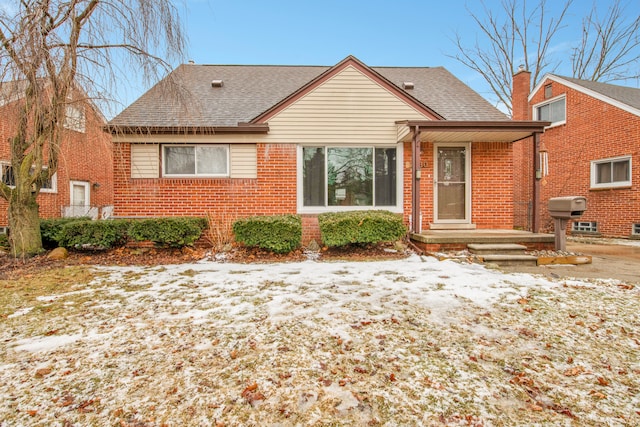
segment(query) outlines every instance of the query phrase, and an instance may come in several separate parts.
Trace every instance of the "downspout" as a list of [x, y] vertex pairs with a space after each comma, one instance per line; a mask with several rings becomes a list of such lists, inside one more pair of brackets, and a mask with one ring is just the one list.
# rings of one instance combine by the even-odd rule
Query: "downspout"
[[412, 228], [412, 232], [417, 233], [421, 233], [420, 212], [420, 188], [419, 183], [421, 172], [419, 167], [420, 163], [420, 153], [419, 130], [419, 126], [414, 126], [412, 142], [412, 216], [411, 220]]
[[532, 200], [532, 230], [534, 233], [538, 233], [540, 229], [540, 220], [539, 216], [540, 202], [540, 182], [541, 178], [540, 151], [539, 133], [535, 132], [533, 135], [533, 162], [534, 168]]

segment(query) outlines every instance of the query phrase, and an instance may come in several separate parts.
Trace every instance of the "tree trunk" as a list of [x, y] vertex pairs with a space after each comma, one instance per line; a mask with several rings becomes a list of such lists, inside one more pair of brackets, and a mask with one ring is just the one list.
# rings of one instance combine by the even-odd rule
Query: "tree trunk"
[[9, 226], [9, 239], [11, 246], [13, 257], [30, 257], [38, 254], [43, 251], [40, 229], [39, 208], [34, 196], [32, 196], [25, 200], [20, 201], [12, 200], [9, 204], [8, 214]]

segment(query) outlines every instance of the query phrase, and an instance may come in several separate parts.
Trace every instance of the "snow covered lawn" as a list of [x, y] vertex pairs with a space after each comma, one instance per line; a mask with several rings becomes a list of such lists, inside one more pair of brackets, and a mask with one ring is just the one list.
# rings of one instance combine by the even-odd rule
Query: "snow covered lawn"
[[93, 267], [93, 280], [82, 279], [62, 291], [40, 295], [28, 306], [18, 299], [5, 298], [0, 315], [0, 426], [198, 426], [453, 425], [476, 426], [533, 425], [640, 426], [640, 289], [614, 281], [584, 282], [566, 279], [555, 282], [524, 274], [505, 274], [476, 265], [412, 256], [404, 260], [373, 262], [307, 262], [283, 264], [236, 264], [209, 262], [151, 267]]

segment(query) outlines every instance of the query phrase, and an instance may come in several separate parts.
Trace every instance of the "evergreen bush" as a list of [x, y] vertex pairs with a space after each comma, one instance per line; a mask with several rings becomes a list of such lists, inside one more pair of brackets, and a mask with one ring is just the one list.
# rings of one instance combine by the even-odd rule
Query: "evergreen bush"
[[300, 216], [296, 215], [277, 215], [275, 216], [257, 216], [236, 220], [233, 225], [233, 230], [236, 241], [240, 242], [248, 246], [253, 246], [268, 250], [277, 253], [288, 253], [301, 246], [302, 237], [302, 222]]
[[398, 240], [406, 234], [407, 230], [401, 215], [381, 210], [372, 211], [354, 211], [320, 214], [318, 218], [322, 241], [324, 245], [332, 247], [343, 246], [350, 244], [361, 244], [387, 242]]

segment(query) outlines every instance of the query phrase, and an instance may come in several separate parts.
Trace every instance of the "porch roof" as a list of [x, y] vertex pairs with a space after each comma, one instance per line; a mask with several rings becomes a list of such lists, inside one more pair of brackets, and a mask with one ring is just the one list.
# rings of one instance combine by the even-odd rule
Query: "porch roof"
[[550, 122], [542, 121], [515, 121], [511, 120], [499, 121], [456, 121], [446, 120], [430, 121], [426, 120], [414, 121], [397, 121], [399, 137], [399, 141], [406, 142], [413, 141], [414, 133], [418, 132], [418, 141], [423, 142], [512, 142], [521, 140], [537, 133], [543, 133], [546, 126], [550, 126]]

